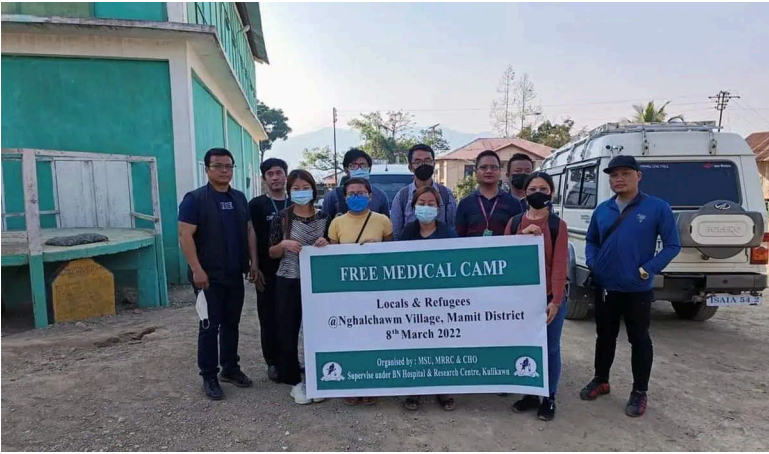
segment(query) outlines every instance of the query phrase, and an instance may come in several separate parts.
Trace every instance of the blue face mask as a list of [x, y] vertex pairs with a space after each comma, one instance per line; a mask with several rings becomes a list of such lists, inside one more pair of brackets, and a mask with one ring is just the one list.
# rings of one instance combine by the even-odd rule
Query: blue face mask
[[434, 221], [437, 217], [438, 213], [438, 208], [436, 207], [428, 206], [416, 206], [414, 210], [416, 217], [420, 223], [424, 224], [428, 224]]
[[363, 212], [368, 208], [369, 202], [369, 197], [361, 195], [353, 195], [346, 198], [347, 205], [349, 210], [354, 213], [359, 213]]
[[292, 202], [298, 205], [306, 205], [312, 201], [313, 197], [313, 192], [310, 188], [309, 190], [297, 190], [291, 191], [290, 196]]
[[367, 180], [369, 180], [370, 174], [370, 170], [368, 169], [356, 169], [350, 171], [350, 178], [361, 178]]

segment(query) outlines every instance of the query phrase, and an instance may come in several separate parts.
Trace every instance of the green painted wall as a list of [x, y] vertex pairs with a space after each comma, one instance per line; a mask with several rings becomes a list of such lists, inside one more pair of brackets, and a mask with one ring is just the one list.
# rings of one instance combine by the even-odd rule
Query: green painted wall
[[[152, 61], [39, 57], [2, 55], [2, 96], [1, 147], [24, 147], [70, 151], [103, 152], [157, 157], [160, 199], [167, 273], [170, 282], [179, 282], [179, 253], [176, 218], [177, 209], [169, 69], [166, 61]], [[135, 165], [133, 170], [135, 207], [139, 212], [151, 213], [151, 190], [148, 167]], [[13, 199], [21, 195], [20, 171], [12, 166], [3, 166], [3, 180], [8, 211], [16, 211], [12, 206], [21, 202]], [[53, 202], [49, 168], [39, 166], [42, 209], [52, 209]]]
[[165, 2], [93, 2], [94, 16], [98, 18], [155, 21], [167, 21], [167, 6]]
[[2, 2], [2, 10], [3, 14], [21, 14], [37, 16], [89, 17], [108, 19], [141, 20], [150, 21], [167, 21], [167, 2]]
[[[200, 81], [193, 75], [192, 86], [193, 84], [193, 108], [196, 156], [198, 161], [202, 161], [207, 150], [216, 147], [225, 147], [224, 122], [224, 108]], [[198, 184], [202, 184], [206, 181], [199, 181]]]
[[245, 164], [243, 150], [243, 132], [241, 127], [232, 117], [228, 115], [227, 120], [228, 148], [234, 157], [236, 166], [233, 178], [234, 182], [233, 186], [237, 189], [245, 192], [245, 174], [247, 171], [247, 167]]

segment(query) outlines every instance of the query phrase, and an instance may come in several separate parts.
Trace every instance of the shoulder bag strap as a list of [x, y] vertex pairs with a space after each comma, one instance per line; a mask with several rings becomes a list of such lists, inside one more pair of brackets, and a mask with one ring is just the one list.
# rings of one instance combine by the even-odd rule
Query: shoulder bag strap
[[640, 205], [640, 204], [643, 199], [643, 195], [637, 203], [630, 205], [626, 206], [626, 207], [621, 214], [609, 228], [606, 232], [603, 239], [600, 241], [602, 246], [608, 239], [616, 230], [620, 225], [628, 216], [633, 210], [636, 206]]
[[372, 213], [370, 210], [369, 213], [363, 225], [355, 242], [356, 243], [358, 243], [360, 240], [370, 218], [371, 218]]

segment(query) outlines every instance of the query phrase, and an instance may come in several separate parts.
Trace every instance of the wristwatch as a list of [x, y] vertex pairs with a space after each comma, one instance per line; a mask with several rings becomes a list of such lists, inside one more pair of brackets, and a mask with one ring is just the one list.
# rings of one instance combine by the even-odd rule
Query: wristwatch
[[639, 273], [642, 280], [645, 280], [649, 278], [649, 274], [641, 267], [639, 267]]

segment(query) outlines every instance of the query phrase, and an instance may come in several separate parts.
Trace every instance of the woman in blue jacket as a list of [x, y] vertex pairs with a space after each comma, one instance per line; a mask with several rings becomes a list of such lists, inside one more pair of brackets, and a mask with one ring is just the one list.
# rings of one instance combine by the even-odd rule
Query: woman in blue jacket
[[[447, 224], [436, 219], [438, 214], [441, 199], [437, 190], [431, 187], [423, 187], [416, 192], [411, 203], [417, 219], [405, 226], [400, 238], [401, 241], [414, 240], [456, 238], [457, 234], [455, 230]], [[456, 406], [454, 399], [448, 395], [436, 395], [438, 402], [445, 411], [455, 410]], [[409, 410], [417, 410], [420, 405], [419, 396], [408, 396], [404, 403], [404, 407]]]

